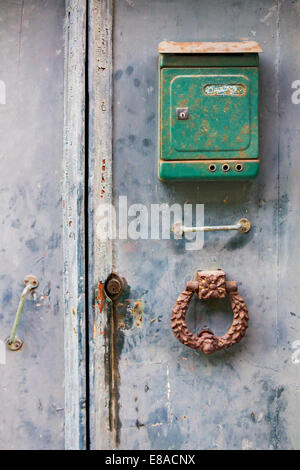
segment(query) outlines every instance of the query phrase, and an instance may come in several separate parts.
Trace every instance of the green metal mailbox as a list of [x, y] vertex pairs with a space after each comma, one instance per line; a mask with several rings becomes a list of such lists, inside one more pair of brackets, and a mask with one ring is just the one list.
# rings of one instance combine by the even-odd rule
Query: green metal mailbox
[[255, 178], [259, 169], [259, 155], [258, 140], [259, 132], [258, 91], [259, 53], [263, 50], [255, 41], [220, 43], [201, 42], [197, 43], [183, 43], [164, 41], [159, 44], [159, 74], [160, 78], [159, 107], [159, 179], [164, 180], [222, 180]]

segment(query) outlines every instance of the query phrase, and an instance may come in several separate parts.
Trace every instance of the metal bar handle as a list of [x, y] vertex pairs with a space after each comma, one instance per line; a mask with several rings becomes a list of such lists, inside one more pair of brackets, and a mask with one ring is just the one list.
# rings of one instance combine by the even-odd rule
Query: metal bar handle
[[24, 306], [25, 300], [28, 294], [38, 287], [39, 283], [37, 278], [32, 275], [27, 275], [24, 280], [24, 284], [25, 286], [22, 292], [18, 306], [14, 322], [11, 331], [10, 336], [6, 340], [7, 347], [11, 350], [14, 351], [20, 350], [24, 342], [16, 337], [17, 329], [20, 321]]
[[239, 231], [244, 234], [249, 232], [251, 228], [251, 224], [249, 220], [245, 218], [241, 218], [237, 223], [233, 225], [215, 226], [188, 227], [184, 226], [181, 222], [175, 223], [172, 227], [171, 231], [174, 233], [174, 237], [178, 239], [182, 237], [185, 233], [197, 232], [216, 231], [230, 231], [232, 230]]

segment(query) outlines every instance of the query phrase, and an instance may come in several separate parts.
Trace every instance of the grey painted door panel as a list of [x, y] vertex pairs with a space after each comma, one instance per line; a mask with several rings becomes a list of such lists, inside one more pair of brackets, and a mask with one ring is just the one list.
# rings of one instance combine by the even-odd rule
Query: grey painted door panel
[[[113, 45], [114, 55], [113, 169], [114, 197], [116, 204], [120, 195], [128, 197], [128, 204], [143, 203], [149, 210], [152, 203], [205, 203], [205, 223], [211, 225], [233, 223], [244, 215], [251, 220], [254, 229], [246, 236], [210, 232], [205, 238], [204, 248], [197, 252], [186, 251], [183, 241], [167, 240], [120, 240], [115, 243], [115, 267], [129, 284], [129, 292], [118, 302], [116, 314], [119, 321], [117, 348], [117, 373], [119, 377], [118, 436], [120, 448], [181, 449], [242, 449], [300, 449], [299, 408], [299, 362], [292, 360], [296, 340], [300, 340], [298, 211], [299, 201], [299, 128], [297, 121], [300, 107], [291, 102], [292, 82], [300, 78], [299, 43], [300, 1], [238, 1], [154, 0], [126, 1], [115, 1]], [[261, 134], [260, 139], [261, 169], [258, 179], [250, 183], [162, 183], [157, 178], [157, 45], [161, 40], [192, 41], [210, 41], [241, 40], [246, 38], [256, 40], [262, 45], [260, 99]], [[230, 350], [206, 357], [185, 347], [174, 338], [170, 326], [171, 309], [187, 280], [192, 280], [197, 269], [223, 267], [229, 280], [236, 280], [249, 308], [250, 324], [245, 340]], [[189, 313], [189, 323], [198, 329], [205, 323], [219, 335], [225, 332], [232, 318], [227, 305], [205, 306], [195, 302]], [[137, 322], [136, 305], [143, 310], [143, 322]]]
[[[232, 223], [246, 215], [251, 221], [254, 229], [246, 236], [218, 233], [207, 234], [202, 251], [186, 251], [184, 241], [166, 240], [117, 240], [114, 244], [113, 266], [126, 278], [129, 287], [116, 305], [113, 368], [114, 388], [96, 379], [89, 410], [98, 407], [98, 416], [106, 416], [110, 401], [114, 403], [112, 425], [117, 447], [132, 449], [249, 449], [299, 449], [299, 350], [300, 334], [298, 245], [299, 165], [297, 152], [299, 146], [298, 105], [292, 102], [292, 82], [300, 80], [299, 33], [300, 2], [289, 0], [243, 1], [115, 0], [114, 6], [113, 50], [114, 54], [113, 113], [113, 179], [115, 204], [120, 195], [128, 197], [128, 204], [143, 203], [149, 210], [152, 203], [205, 203], [205, 222], [212, 225]], [[61, 200], [60, 186], [63, 136], [63, 38], [64, 2], [56, 0], [0, 1], [0, 140], [2, 238], [0, 288], [0, 341], [8, 335], [15, 314], [24, 276], [31, 272], [39, 277], [40, 285], [36, 298], [27, 299], [19, 331], [25, 343], [21, 351], [0, 356], [1, 384], [0, 449], [29, 449], [63, 448], [64, 428], [64, 368], [62, 299]], [[245, 38], [257, 40], [264, 49], [261, 59], [260, 147], [262, 163], [259, 177], [251, 183], [163, 183], [157, 180], [157, 45], [162, 40], [240, 40]], [[170, 326], [171, 308], [186, 282], [194, 277], [196, 269], [222, 267], [230, 280], [236, 280], [249, 307], [250, 325], [245, 340], [230, 350], [208, 357], [186, 348], [174, 338]], [[232, 315], [226, 303], [204, 305], [195, 300], [189, 312], [189, 323], [195, 330], [207, 324], [218, 334], [225, 332], [231, 322]], [[90, 1], [104, 13], [109, 1]], [[92, 447], [101, 447], [99, 433], [95, 439], [91, 428]], [[102, 357], [103, 342], [95, 342], [96, 356]], [[105, 387], [115, 395], [101, 401]], [[107, 431], [102, 421], [98, 427], [104, 435]], [[111, 51], [99, 47], [103, 57]], [[106, 354], [110, 345], [106, 336]], [[101, 38], [105, 42], [104, 27]], [[94, 372], [91, 366], [91, 384]]]
[[1, 381], [0, 388], [1, 416], [0, 421], [0, 449], [45, 449], [64, 448], [64, 377], [63, 318], [61, 305], [62, 279], [61, 222], [61, 193], [60, 188], [62, 157], [63, 103], [63, 38], [64, 2], [57, 0], [32, 0], [16, 1], [0, 0], [0, 81], [6, 85], [6, 100], [0, 103], [0, 141], [1, 189], [0, 210], [1, 214], [0, 285], [0, 341], [4, 340], [10, 331], [23, 285], [24, 276], [29, 273], [35, 274], [41, 282], [35, 297], [26, 301], [18, 336], [25, 340], [23, 348], [18, 352], [6, 351], [6, 364], [0, 364]]

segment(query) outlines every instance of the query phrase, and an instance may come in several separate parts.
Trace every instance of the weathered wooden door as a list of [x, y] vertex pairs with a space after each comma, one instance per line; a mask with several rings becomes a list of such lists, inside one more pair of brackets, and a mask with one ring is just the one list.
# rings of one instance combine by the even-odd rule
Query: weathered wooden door
[[[300, 2], [287, 0], [243, 1], [115, 0], [114, 6], [108, 1], [90, 1], [89, 70], [90, 102], [90, 259], [90, 426], [92, 448], [151, 449], [274, 449], [299, 448], [299, 356], [300, 324], [298, 279], [299, 275], [298, 211], [299, 135], [299, 40]], [[258, 178], [252, 182], [216, 183], [162, 183], [157, 177], [158, 78], [157, 63], [157, 45], [165, 39], [177, 41], [221, 41], [250, 39], [258, 41], [262, 47], [260, 81], [260, 145], [261, 169]], [[224, 268], [229, 280], [236, 280], [249, 308], [250, 321], [248, 332], [242, 342], [227, 351], [208, 356], [185, 347], [174, 338], [170, 324], [171, 309], [187, 280], [192, 280], [197, 269]], [[202, 250], [188, 251], [185, 241], [150, 239], [151, 204], [204, 204], [205, 223], [211, 225], [229, 224], [245, 215], [252, 223], [252, 231], [246, 237], [223, 232], [207, 234]], [[196, 331], [205, 324], [219, 334], [224, 334], [233, 319], [226, 303], [205, 304], [195, 301], [189, 312], [189, 323]], [[117, 301], [109, 303], [104, 298], [103, 285], [110, 271], [116, 271], [125, 278], [128, 286]], [[123, 228], [137, 217], [138, 211], [147, 212], [149, 224], [149, 237], [126, 235]], [[117, 235], [113, 241], [105, 241], [103, 233], [107, 218], [114, 223], [113, 211], [105, 214], [104, 203], [113, 203], [117, 213]], [[128, 212], [123, 204], [126, 196]]]
[[[25, 0], [12, 2], [1, 0], [0, 5], [0, 42], [2, 54], [0, 68], [2, 247], [0, 338], [1, 401], [0, 448], [62, 448], [64, 435], [67, 448], [126, 449], [299, 449], [299, 388], [300, 346], [298, 208], [300, 69], [298, 56], [300, 0], [237, 1], [161, 0], [70, 0], [66, 2]], [[157, 179], [158, 130], [158, 43], [163, 40], [186, 41], [239, 41], [245, 39], [258, 41], [263, 49], [260, 60], [260, 175], [252, 182], [163, 183]], [[245, 339], [231, 349], [208, 356], [183, 346], [174, 336], [170, 324], [171, 309], [188, 280], [192, 280], [198, 269], [225, 269], [228, 280], [236, 280], [249, 308], [250, 323]], [[157, 233], [157, 210], [188, 204], [204, 208], [204, 222], [208, 225], [228, 225], [245, 216], [252, 222], [252, 231], [245, 236], [223, 232], [206, 234], [201, 250], [190, 241], [164, 237], [169, 231], [173, 216]], [[205, 325], [221, 336], [233, 320], [227, 302], [201, 303], [195, 298], [188, 313], [188, 325], [197, 332]], [[3, 348], [12, 323], [24, 276], [32, 271], [41, 281], [36, 297], [28, 300], [18, 334], [25, 340], [23, 349], [15, 354]], [[120, 297], [112, 302], [105, 294], [105, 282], [114, 271], [127, 281]], [[63, 50], [65, 55], [65, 72], [63, 78]]]
[[[1, 241], [0, 260], [1, 264], [0, 287], [0, 401], [1, 405], [0, 432], [0, 449], [62, 449], [64, 445], [64, 347], [62, 280], [61, 188], [63, 144], [63, 84], [65, 4], [61, 0], [0, 0], [0, 141]], [[28, 296], [17, 334], [24, 342], [22, 349], [14, 352], [7, 349], [4, 342], [12, 327], [23, 285], [23, 279], [28, 274], [35, 274], [39, 280], [39, 286], [34, 296]]]

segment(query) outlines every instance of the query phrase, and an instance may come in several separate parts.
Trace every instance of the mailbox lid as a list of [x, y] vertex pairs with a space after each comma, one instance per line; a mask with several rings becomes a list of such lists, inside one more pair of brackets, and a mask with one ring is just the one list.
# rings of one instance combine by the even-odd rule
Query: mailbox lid
[[158, 46], [158, 52], [161, 54], [221, 54], [223, 53], [227, 55], [230, 54], [258, 53], [262, 52], [261, 46], [255, 41], [247, 41], [229, 42], [186, 42], [164, 41], [160, 42]]
[[[258, 158], [258, 67], [181, 67], [161, 68], [161, 159], [166, 160], [237, 159], [247, 159]], [[180, 120], [177, 115], [179, 108], [188, 108], [188, 119]]]

